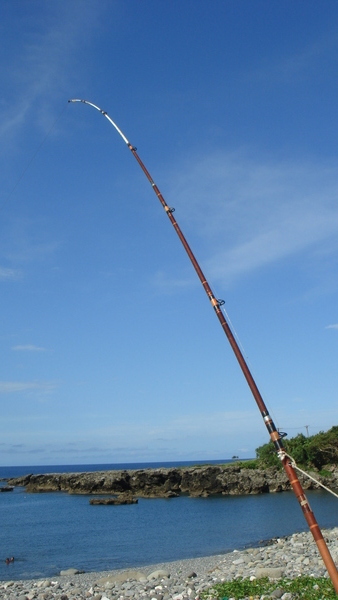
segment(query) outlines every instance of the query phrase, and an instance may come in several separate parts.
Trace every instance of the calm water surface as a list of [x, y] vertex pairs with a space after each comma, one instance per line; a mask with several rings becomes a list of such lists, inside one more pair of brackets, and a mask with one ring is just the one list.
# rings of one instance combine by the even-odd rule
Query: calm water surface
[[[123, 506], [90, 506], [88, 496], [78, 496], [61, 493], [27, 494], [23, 488], [16, 488], [13, 492], [0, 494], [1, 525], [0, 534], [0, 579], [17, 579], [58, 575], [59, 570], [73, 567], [87, 571], [94, 571], [138, 566], [166, 561], [217, 554], [258, 544], [263, 540], [307, 530], [307, 525], [293, 493], [271, 494], [252, 496], [196, 498], [183, 497], [168, 499], [140, 499], [138, 504]], [[325, 492], [309, 492], [308, 497], [317, 519], [322, 527], [338, 526], [337, 499]], [[60, 467], [59, 471], [95, 470], [93, 465], [82, 469], [78, 466]], [[6, 556], [15, 556], [15, 562], [9, 565], [4, 564]], [[33, 467], [26, 468], [17, 474], [33, 472]], [[44, 472], [56, 472], [56, 468], [44, 467]], [[5, 475], [0, 468], [0, 477]], [[99, 468], [113, 468], [106, 465]]]

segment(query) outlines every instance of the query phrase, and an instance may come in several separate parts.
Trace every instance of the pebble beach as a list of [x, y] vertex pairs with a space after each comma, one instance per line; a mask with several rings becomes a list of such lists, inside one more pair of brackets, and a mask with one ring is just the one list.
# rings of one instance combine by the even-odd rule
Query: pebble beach
[[[241, 577], [267, 577], [278, 580], [282, 577], [295, 578], [300, 575], [327, 576], [326, 570], [311, 534], [304, 532], [281, 538], [274, 539], [261, 546], [219, 555], [159, 564], [134, 569], [103, 572], [78, 573], [75, 565], [51, 579], [36, 579], [21, 581], [0, 581], [0, 596], [2, 600], [197, 600], [216, 583]], [[323, 534], [334, 561], [338, 562], [338, 528], [323, 530]], [[278, 597], [283, 598], [283, 589]]]

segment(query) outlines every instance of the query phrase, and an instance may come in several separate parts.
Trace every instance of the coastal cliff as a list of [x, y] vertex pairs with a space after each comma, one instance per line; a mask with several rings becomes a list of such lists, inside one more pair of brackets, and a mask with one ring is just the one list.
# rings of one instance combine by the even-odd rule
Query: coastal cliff
[[[290, 490], [290, 484], [284, 472], [274, 467], [263, 469], [250, 469], [235, 464], [231, 465], [211, 465], [176, 468], [165, 468], [129, 470], [96, 471], [96, 472], [28, 475], [8, 480], [8, 485], [17, 487], [22, 486], [29, 492], [47, 492], [60, 491], [75, 494], [130, 494], [135, 497], [152, 498], [164, 498], [173, 497], [185, 494], [195, 497], [205, 497], [216, 494], [229, 495], [241, 495], [282, 492]], [[334, 470], [328, 482], [317, 474], [316, 478], [331, 487], [338, 488], [338, 471]], [[316, 489], [317, 485], [307, 478], [299, 477], [304, 489]]]

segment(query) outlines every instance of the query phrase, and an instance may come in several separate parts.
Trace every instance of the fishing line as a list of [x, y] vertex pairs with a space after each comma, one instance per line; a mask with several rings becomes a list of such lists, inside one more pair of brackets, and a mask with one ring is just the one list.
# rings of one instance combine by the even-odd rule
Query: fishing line
[[[257, 377], [253, 366], [248, 354], [245, 350], [244, 346], [233, 324], [226, 309], [223, 305], [222, 310], [230, 326], [235, 338], [242, 353], [245, 358], [246, 362], [250, 368], [251, 373], [255, 374], [255, 381], [257, 381]], [[278, 424], [278, 418], [275, 417], [274, 410], [270, 410], [270, 413], [273, 417], [273, 421]], [[264, 390], [264, 386], [260, 383], [260, 389]], [[280, 431], [281, 427], [277, 426], [277, 430]], [[266, 394], [263, 395], [266, 397]]]
[[11, 198], [30, 167], [33, 162], [53, 130], [65, 111], [68, 106], [68, 101], [60, 113], [56, 118], [47, 132], [26, 166], [21, 173], [18, 178], [16, 182], [11, 190], [8, 194], [3, 200], [0, 205], [0, 211], [2, 211]]
[[236, 330], [224, 305], [222, 308], [222, 312], [223, 312], [230, 326], [236, 340], [240, 348], [242, 353], [245, 357], [247, 362], [249, 362], [248, 358], [248, 354], [247, 354], [238, 334]]
[[337, 498], [338, 498], [338, 494], [334, 492], [334, 491], [323, 484], [308, 473], [300, 468], [297, 464], [294, 458], [290, 455], [286, 453], [286, 455], [290, 460], [293, 467], [303, 474], [303, 475], [311, 480], [326, 491], [328, 492]]

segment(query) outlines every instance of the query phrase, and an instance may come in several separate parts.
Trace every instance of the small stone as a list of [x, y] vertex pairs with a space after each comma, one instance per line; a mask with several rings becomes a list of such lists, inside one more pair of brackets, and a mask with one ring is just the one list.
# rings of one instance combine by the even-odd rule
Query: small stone
[[196, 578], [197, 576], [197, 574], [193, 571], [191, 572], [187, 575], [187, 579]]
[[5, 583], [4, 584], [3, 586], [6, 590], [9, 586], [10, 587], [14, 585], [14, 581], [9, 581]]
[[77, 587], [76, 587], [72, 589], [72, 594], [75, 596], [79, 595], [80, 597], [81, 593], [81, 589]]
[[267, 577], [270, 579], [280, 579], [283, 575], [283, 570], [279, 568], [273, 568], [265, 567], [267, 568], [262, 567], [258, 567], [256, 570], [256, 577], [259, 578]]
[[272, 598], [276, 598], [278, 599], [282, 597], [285, 592], [283, 589], [279, 588], [278, 588], [271, 592], [270, 597]]
[[244, 563], [244, 559], [242, 558], [238, 558], [240, 559], [237, 559], [233, 561], [232, 561], [234, 565], [239, 565]]
[[147, 580], [149, 581], [152, 579], [159, 579], [168, 578], [170, 577], [170, 573], [164, 570], [157, 570], [151, 573], [147, 576]]

